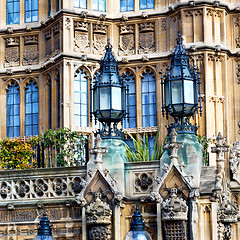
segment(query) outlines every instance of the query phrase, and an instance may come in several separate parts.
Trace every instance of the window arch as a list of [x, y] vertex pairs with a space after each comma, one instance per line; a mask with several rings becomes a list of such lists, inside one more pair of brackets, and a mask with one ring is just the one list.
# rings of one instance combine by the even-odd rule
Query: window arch
[[142, 127], [156, 126], [156, 83], [154, 73], [149, 69], [147, 69], [142, 75], [141, 87], [142, 97], [141, 96], [142, 104]]
[[127, 107], [129, 111], [129, 121], [126, 119], [124, 119], [123, 126], [125, 128], [136, 128], [136, 87], [135, 80], [133, 74], [129, 71], [127, 71], [126, 74], [126, 79], [128, 79], [128, 82], [129, 90], [127, 98], [128, 98], [128, 105]]
[[25, 135], [27, 136], [34, 135], [38, 135], [38, 123], [39, 125], [38, 116], [38, 88], [36, 83], [32, 80], [26, 85], [25, 92]]
[[20, 92], [19, 87], [16, 82], [12, 82], [9, 86], [7, 90], [6, 96], [7, 100], [6, 102], [7, 112], [6, 117], [7, 135], [9, 137], [16, 137], [20, 136]]
[[79, 70], [77, 70], [77, 71], [74, 78], [74, 118], [75, 126], [80, 127], [88, 127], [88, 83], [87, 74], [81, 69]]

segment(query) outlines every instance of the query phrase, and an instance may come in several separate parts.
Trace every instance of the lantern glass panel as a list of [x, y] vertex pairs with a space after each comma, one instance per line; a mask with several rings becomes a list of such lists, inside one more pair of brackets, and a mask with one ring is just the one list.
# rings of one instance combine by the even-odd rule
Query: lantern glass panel
[[190, 104], [194, 104], [194, 83], [193, 81], [189, 81], [185, 80], [184, 83], [184, 89], [185, 103]]
[[165, 105], [168, 106], [169, 104], [169, 80], [165, 85]]
[[112, 109], [115, 110], [122, 110], [122, 98], [121, 94], [122, 96], [121, 92], [122, 92], [120, 87], [112, 87]]
[[182, 81], [172, 81], [172, 104], [178, 104], [183, 103], [182, 87]]
[[44, 235], [38, 235], [38, 236], [33, 239], [36, 240], [54, 240], [56, 239], [52, 236]]
[[100, 110], [109, 110], [110, 108], [110, 88], [108, 87], [103, 87], [101, 88], [100, 89]]
[[131, 230], [124, 238], [124, 240], [152, 240], [151, 236], [145, 231], [135, 231]]
[[95, 112], [97, 109], [97, 101], [98, 103], [97, 98], [97, 90], [96, 87], [93, 91], [93, 111]]

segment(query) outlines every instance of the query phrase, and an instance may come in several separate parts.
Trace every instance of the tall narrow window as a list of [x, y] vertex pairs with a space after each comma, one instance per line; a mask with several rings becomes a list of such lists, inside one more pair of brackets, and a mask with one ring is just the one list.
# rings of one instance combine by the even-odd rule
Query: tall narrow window
[[124, 128], [135, 128], [136, 126], [136, 93], [135, 80], [132, 74], [128, 71], [126, 73], [126, 78], [129, 79], [128, 82], [129, 89], [128, 96], [127, 95], [129, 102], [128, 100], [128, 104], [127, 108], [129, 109], [129, 122], [126, 118], [124, 121]]
[[134, 0], [120, 0], [120, 10], [121, 12], [128, 11], [134, 11]]
[[50, 76], [47, 83], [48, 87], [48, 116], [49, 114], [48, 118], [49, 116], [48, 122], [49, 120], [49, 129], [53, 128], [52, 127], [52, 89], [51, 78]]
[[57, 83], [57, 128], [60, 128], [60, 113], [61, 109], [60, 108], [60, 100], [61, 102], [60, 97], [60, 75], [58, 71], [56, 79]]
[[106, 4], [105, 0], [92, 0], [92, 9], [98, 11], [106, 11]]
[[6, 117], [7, 117], [6, 121], [7, 131], [7, 136], [10, 137], [16, 137], [20, 136], [20, 91], [18, 86], [16, 83], [12, 83], [8, 88], [7, 93], [7, 99], [6, 103], [7, 111]]
[[52, 15], [51, 14], [51, 0], [48, 0], [48, 16]]
[[86, 9], [87, 7], [87, 0], [74, 0], [74, 7]]
[[74, 114], [75, 126], [82, 127], [87, 127], [88, 125], [88, 82], [86, 74], [81, 69], [77, 71], [74, 80]]
[[25, 135], [27, 136], [34, 135], [38, 135], [38, 88], [36, 83], [32, 81], [30, 81], [29, 84], [26, 85], [25, 94]]
[[25, 22], [37, 22], [38, 20], [38, 0], [25, 0]]
[[153, 9], [154, 7], [154, 0], [140, 0], [140, 9]]
[[19, 24], [20, 12], [20, 4], [19, 0], [7, 0], [7, 24]]
[[155, 77], [152, 75], [154, 75], [148, 68], [145, 73], [142, 76], [142, 81], [141, 85], [142, 91], [142, 127], [156, 126], [156, 90], [155, 92], [156, 86]]

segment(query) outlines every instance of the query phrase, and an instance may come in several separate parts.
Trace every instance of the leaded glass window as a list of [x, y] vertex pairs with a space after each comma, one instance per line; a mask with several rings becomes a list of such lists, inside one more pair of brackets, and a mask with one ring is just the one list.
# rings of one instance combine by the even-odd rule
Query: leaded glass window
[[61, 111], [60, 106], [60, 100], [61, 102], [60, 97], [60, 75], [58, 71], [56, 78], [57, 84], [57, 128], [60, 128], [60, 109]]
[[25, 0], [25, 22], [37, 22], [38, 20], [38, 0]]
[[20, 136], [20, 91], [18, 85], [14, 83], [12, 83], [8, 88], [6, 95], [7, 96], [6, 103], [7, 111], [6, 116], [7, 136], [10, 137], [16, 137]]
[[129, 90], [127, 98], [128, 98], [128, 104], [127, 108], [129, 109], [129, 121], [126, 119], [124, 119], [124, 128], [135, 128], [136, 126], [136, 91], [135, 80], [133, 74], [131, 74], [128, 70], [126, 73], [126, 78], [128, 81]]
[[74, 0], [74, 7], [86, 9], [87, 7], [87, 0]]
[[141, 88], [142, 92], [142, 127], [145, 127], [156, 126], [156, 83], [154, 75], [148, 68], [145, 73], [142, 76]]
[[7, 24], [19, 24], [20, 12], [20, 4], [19, 0], [7, 0]]
[[105, 0], [92, 0], [92, 9], [98, 11], [104, 11], [102, 12], [106, 11], [106, 4]]
[[25, 135], [27, 136], [34, 135], [38, 135], [38, 92], [38, 88], [36, 83], [32, 81], [30, 81], [29, 84], [26, 85], [25, 94]]
[[130, 11], [134, 11], [134, 0], [120, 0], [120, 10], [121, 12]]
[[75, 126], [82, 127], [87, 127], [88, 125], [88, 81], [87, 76], [81, 69], [77, 71], [74, 80], [74, 116]]
[[140, 0], [140, 9], [153, 9], [154, 7], [154, 0]]

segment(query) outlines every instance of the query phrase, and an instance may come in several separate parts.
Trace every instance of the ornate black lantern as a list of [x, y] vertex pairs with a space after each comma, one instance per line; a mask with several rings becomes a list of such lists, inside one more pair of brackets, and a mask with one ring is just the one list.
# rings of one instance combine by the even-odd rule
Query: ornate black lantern
[[143, 221], [142, 215], [141, 214], [139, 210], [138, 204], [137, 204], [135, 212], [133, 216], [132, 217], [132, 221], [130, 224], [130, 230], [126, 235], [124, 238], [124, 240], [152, 240], [152, 239], [148, 232], [145, 231], [145, 224]]
[[200, 109], [200, 113], [201, 115], [200, 82], [200, 73], [196, 67], [190, 67], [189, 58], [184, 47], [182, 43], [183, 39], [180, 32], [178, 32], [177, 43], [171, 58], [171, 64], [168, 68], [164, 76], [161, 76], [162, 90], [162, 101], [163, 105], [162, 110], [163, 116], [166, 110], [166, 115], [170, 114], [175, 120], [175, 123], [170, 125], [169, 130], [174, 127], [178, 133], [196, 133], [197, 127], [192, 125], [189, 121], [190, 117], [194, 117], [195, 113]]
[[95, 121], [99, 120], [102, 124], [102, 129], [100, 130], [100, 134], [102, 138], [122, 138], [122, 131], [117, 128], [117, 124], [126, 116], [126, 94], [127, 88], [126, 81], [119, 74], [118, 63], [113, 54], [112, 50], [112, 46], [108, 38], [108, 42], [105, 48], [106, 50], [105, 55], [100, 62], [100, 71], [96, 75], [93, 83], [93, 87], [91, 83], [91, 100], [93, 100], [93, 104], [91, 101], [91, 115], [93, 114], [95, 117]]
[[38, 228], [38, 233], [36, 237], [35, 236], [34, 240], [55, 240], [55, 239], [52, 235], [52, 230], [50, 224], [50, 222], [47, 216], [46, 217], [46, 213], [44, 212], [42, 217], [41, 218]]

